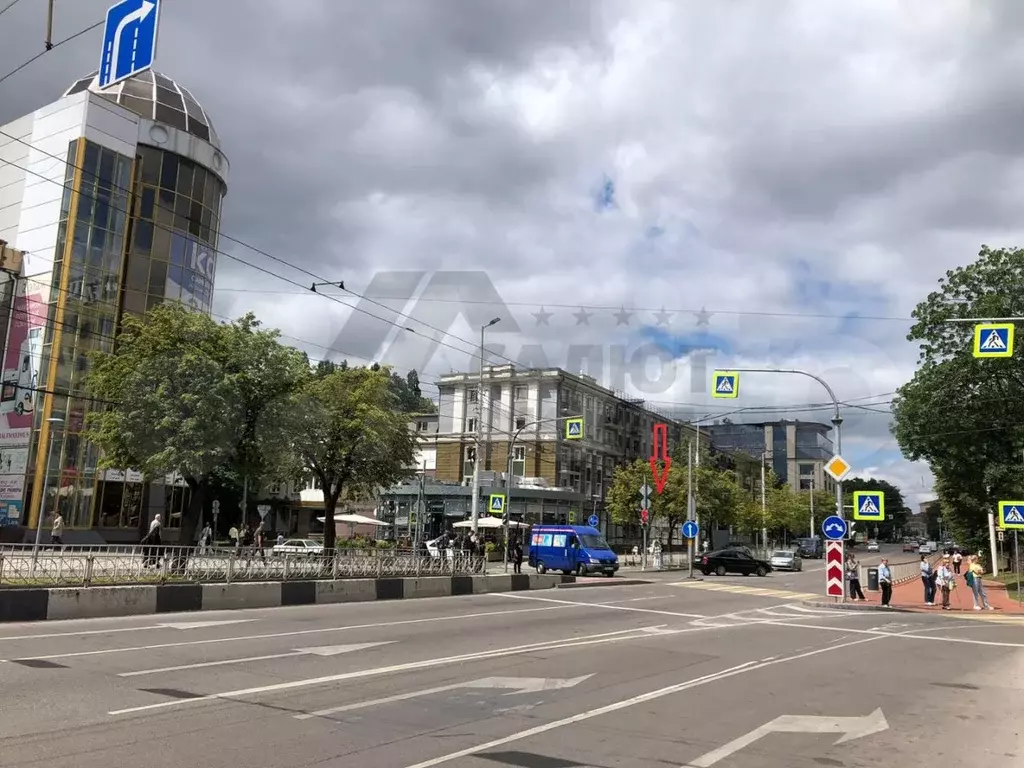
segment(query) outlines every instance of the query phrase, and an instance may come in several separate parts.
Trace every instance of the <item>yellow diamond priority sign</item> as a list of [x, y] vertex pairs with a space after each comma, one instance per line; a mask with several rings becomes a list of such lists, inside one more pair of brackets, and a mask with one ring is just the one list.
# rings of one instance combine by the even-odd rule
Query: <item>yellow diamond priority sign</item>
[[836, 482], [840, 482], [852, 471], [852, 466], [839, 455], [835, 455], [825, 464], [824, 469]]

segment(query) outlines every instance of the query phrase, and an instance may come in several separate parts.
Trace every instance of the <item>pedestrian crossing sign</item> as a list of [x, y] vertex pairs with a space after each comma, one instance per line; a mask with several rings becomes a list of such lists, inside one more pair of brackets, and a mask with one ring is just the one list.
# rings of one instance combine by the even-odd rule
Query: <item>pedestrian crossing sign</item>
[[490, 494], [488, 507], [490, 514], [500, 515], [504, 515], [505, 511], [506, 496], [503, 494]]
[[574, 417], [566, 420], [565, 431], [565, 438], [568, 440], [582, 440], [584, 436], [584, 421], [583, 417]]
[[879, 491], [860, 491], [853, 494], [854, 516], [854, 520], [871, 521], [885, 521], [884, 497], [884, 493]]
[[998, 503], [999, 513], [999, 526], [1005, 529], [1020, 530], [1024, 530], [1024, 501], [1004, 501]]
[[730, 371], [714, 371], [713, 378], [712, 394], [714, 398], [720, 398], [733, 399], [738, 398], [739, 386], [739, 376], [738, 372]]
[[1014, 324], [990, 324], [977, 324], [974, 329], [974, 348], [973, 353], [975, 358], [999, 358], [1012, 357], [1014, 342]]

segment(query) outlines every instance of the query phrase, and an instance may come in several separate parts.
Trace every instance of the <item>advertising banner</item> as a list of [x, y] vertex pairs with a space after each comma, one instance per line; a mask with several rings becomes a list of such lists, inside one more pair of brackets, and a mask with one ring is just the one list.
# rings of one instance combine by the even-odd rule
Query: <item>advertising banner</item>
[[[23, 294], [24, 281], [20, 281], [19, 293], [16, 297], [9, 325], [10, 331], [6, 341], [0, 384], [0, 525], [19, 522], [23, 507], [30, 438], [35, 411], [38, 402], [37, 391], [47, 307], [39, 293]], [[31, 287], [38, 291], [38, 286], [33, 283]]]
[[196, 311], [209, 312], [212, 308], [216, 258], [212, 248], [200, 241], [179, 233], [173, 233], [171, 237], [171, 258], [168, 270], [165, 295], [168, 299], [180, 301], [187, 307]]

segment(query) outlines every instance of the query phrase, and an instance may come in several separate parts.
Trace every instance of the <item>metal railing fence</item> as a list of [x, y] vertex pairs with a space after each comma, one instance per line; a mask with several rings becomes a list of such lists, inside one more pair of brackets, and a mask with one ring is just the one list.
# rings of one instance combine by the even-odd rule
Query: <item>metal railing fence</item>
[[41, 547], [37, 550], [31, 545], [1, 545], [0, 550], [0, 587], [104, 586], [177, 582], [190, 583], [227, 583], [245, 581], [279, 581], [325, 579], [476, 575], [486, 573], [483, 556], [455, 551], [444, 559], [407, 550], [383, 549], [339, 549], [333, 554], [274, 554], [272, 549], [241, 548], [237, 549], [134, 545], [99, 547]]

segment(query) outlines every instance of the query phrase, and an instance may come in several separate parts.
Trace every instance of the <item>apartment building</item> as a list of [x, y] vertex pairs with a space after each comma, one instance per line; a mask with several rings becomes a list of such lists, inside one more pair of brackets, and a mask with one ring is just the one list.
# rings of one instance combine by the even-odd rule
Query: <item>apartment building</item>
[[410, 432], [416, 436], [417, 444], [414, 466], [416, 474], [431, 478], [436, 475], [436, 464], [439, 417], [438, 413], [425, 413], [423, 414], [412, 414], [408, 425]]
[[727, 418], [721, 421], [701, 427], [701, 431], [708, 435], [716, 449], [729, 453], [743, 453], [759, 460], [764, 456], [770, 469], [794, 491], [807, 490], [811, 488], [834, 491], [835, 483], [823, 468], [834, 453], [833, 444], [829, 436], [832, 426], [823, 423], [795, 421], [782, 421], [758, 423], [732, 423]]
[[[472, 480], [478, 419], [482, 419], [482, 445], [481, 468], [485, 484], [507, 482], [511, 446], [511, 487], [542, 487], [566, 489], [591, 501], [598, 512], [612, 481], [615, 467], [651, 455], [653, 425], [666, 423], [670, 448], [680, 443], [686, 435], [696, 435], [694, 428], [666, 417], [646, 407], [643, 401], [603, 387], [592, 376], [572, 374], [558, 368], [517, 370], [511, 365], [485, 367], [481, 392], [478, 373], [452, 373], [440, 377], [439, 425], [436, 440], [436, 477], [439, 481], [469, 484]], [[585, 423], [583, 440], [568, 440], [565, 436], [565, 418], [582, 416]]]

